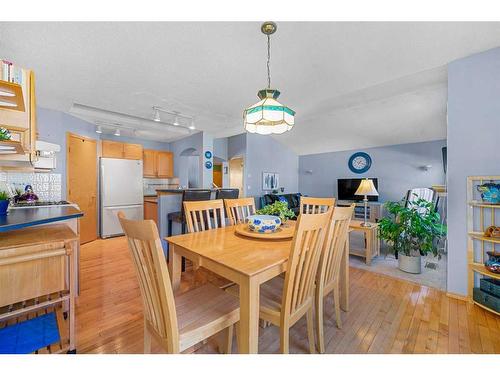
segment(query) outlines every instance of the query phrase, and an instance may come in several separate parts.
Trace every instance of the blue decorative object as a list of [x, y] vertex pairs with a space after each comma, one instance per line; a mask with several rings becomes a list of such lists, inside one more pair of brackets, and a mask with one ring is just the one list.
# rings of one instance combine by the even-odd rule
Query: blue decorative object
[[348, 165], [350, 170], [354, 173], [360, 174], [363, 173], [367, 172], [370, 168], [372, 163], [372, 159], [371, 158], [367, 153], [363, 152], [356, 152], [349, 158]]
[[207, 161], [205, 162], [205, 166], [207, 169], [211, 169], [212, 167], [212, 163], [211, 161]]
[[206, 151], [205, 154], [205, 158], [210, 159], [212, 158], [212, 152], [210, 151]]
[[481, 197], [484, 202], [495, 204], [500, 204], [500, 184], [494, 183], [487, 183], [477, 186], [477, 190], [481, 193]]
[[268, 215], [251, 215], [247, 217], [247, 221], [249, 229], [255, 232], [262, 233], [272, 233], [276, 231], [281, 225], [281, 220], [278, 216]]
[[8, 200], [0, 200], [0, 216], [4, 216], [8, 214], [7, 213], [9, 202]]
[[28, 354], [52, 344], [56, 343], [60, 341], [60, 337], [55, 313], [51, 312], [32, 319], [8, 326], [4, 328], [0, 329], [0, 354]]
[[488, 256], [488, 260], [485, 263], [485, 267], [491, 272], [495, 273], [500, 274], [500, 253], [497, 253], [490, 251], [487, 252]]

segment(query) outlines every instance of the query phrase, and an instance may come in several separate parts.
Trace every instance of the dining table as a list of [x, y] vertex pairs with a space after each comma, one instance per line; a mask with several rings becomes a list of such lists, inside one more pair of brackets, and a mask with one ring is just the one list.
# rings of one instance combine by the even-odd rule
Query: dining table
[[[274, 240], [249, 237], [236, 233], [234, 225], [215, 229], [166, 237], [169, 244], [169, 259], [168, 268], [174, 292], [179, 289], [181, 281], [181, 262], [183, 256], [198, 266], [203, 267], [239, 285], [240, 313], [240, 329], [238, 341], [238, 353], [258, 354], [260, 285], [286, 271], [293, 238]], [[342, 257], [341, 278], [341, 308], [346, 312], [349, 308], [349, 291], [348, 240]], [[286, 225], [295, 226], [296, 221], [288, 221]]]

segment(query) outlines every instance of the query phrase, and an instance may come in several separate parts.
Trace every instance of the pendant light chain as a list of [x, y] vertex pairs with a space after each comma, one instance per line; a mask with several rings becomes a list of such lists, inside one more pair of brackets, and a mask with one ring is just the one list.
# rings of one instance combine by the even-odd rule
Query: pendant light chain
[[268, 82], [268, 87], [270, 90], [271, 86], [270, 68], [270, 35], [267, 35], [268, 42], [267, 45], [268, 52], [267, 59], [267, 64]]

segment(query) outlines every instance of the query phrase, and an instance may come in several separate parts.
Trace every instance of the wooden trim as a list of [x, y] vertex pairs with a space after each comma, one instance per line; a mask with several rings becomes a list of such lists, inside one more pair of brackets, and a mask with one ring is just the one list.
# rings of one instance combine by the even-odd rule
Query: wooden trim
[[466, 296], [449, 292], [446, 292], [446, 296], [457, 300], [463, 301], [470, 302], [470, 299]]

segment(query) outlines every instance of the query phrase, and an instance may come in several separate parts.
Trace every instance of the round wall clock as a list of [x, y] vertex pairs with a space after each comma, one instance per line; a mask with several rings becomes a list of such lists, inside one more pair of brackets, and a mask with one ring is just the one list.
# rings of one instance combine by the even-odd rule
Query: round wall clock
[[367, 172], [370, 168], [372, 163], [372, 159], [371, 158], [367, 153], [363, 152], [356, 152], [349, 158], [348, 165], [351, 171], [355, 173], [359, 174]]

